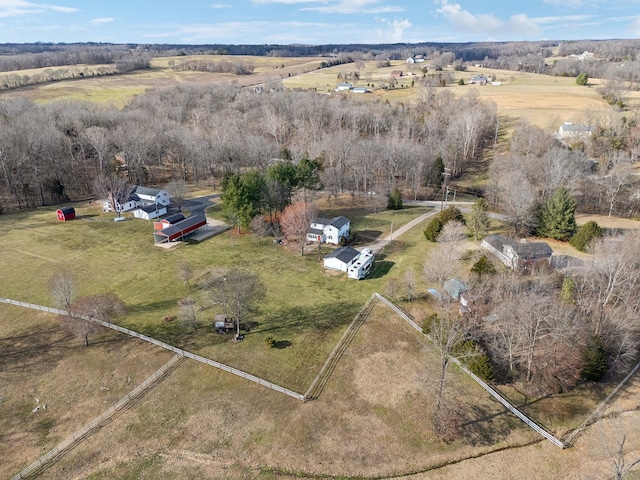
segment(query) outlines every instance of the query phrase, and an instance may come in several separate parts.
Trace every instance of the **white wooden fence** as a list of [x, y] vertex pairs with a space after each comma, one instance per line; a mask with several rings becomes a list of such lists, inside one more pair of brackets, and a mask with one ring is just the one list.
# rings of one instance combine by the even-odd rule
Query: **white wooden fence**
[[[528, 417], [520, 411], [499, 393], [467, 368], [455, 357], [450, 360], [457, 365], [483, 388], [504, 406], [518, 417], [526, 424], [538, 433], [559, 447], [565, 448], [565, 444]], [[380, 295], [376, 294], [379, 300], [391, 309], [418, 331], [422, 334], [422, 328], [415, 323], [408, 314], [407, 314], [396, 305], [387, 299]]]
[[640, 363], [638, 363], [620, 383], [616, 387], [587, 418], [582, 424], [578, 427], [566, 438], [565, 443], [567, 446], [571, 446], [584, 430], [590, 425], [599, 419], [604, 412], [622, 392], [622, 390], [626, 384], [637, 372], [640, 368]]
[[18, 480], [28, 478], [34, 475], [44, 469], [78, 444], [97, 429], [101, 428], [104, 424], [118, 413], [123, 410], [148, 390], [152, 388], [166, 375], [180, 364], [185, 359], [180, 354], [173, 357], [164, 365], [115, 404], [100, 415], [70, 436], [47, 453], [17, 474], [10, 480]]
[[[129, 335], [171, 351], [177, 354], [225, 371], [253, 382], [297, 399], [304, 402], [306, 396], [240, 370], [187, 351], [178, 348], [148, 336], [111, 323], [86, 316], [81, 316], [84, 320], [97, 323], [103, 326]], [[62, 315], [68, 315], [67, 311], [8, 299], [0, 299], [0, 302], [8, 303], [13, 305], [42, 311]]]

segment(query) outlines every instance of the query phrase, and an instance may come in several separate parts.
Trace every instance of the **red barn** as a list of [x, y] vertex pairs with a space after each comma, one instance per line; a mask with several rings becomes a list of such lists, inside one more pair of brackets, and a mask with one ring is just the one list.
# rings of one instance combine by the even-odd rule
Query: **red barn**
[[181, 241], [201, 227], [206, 225], [206, 217], [203, 215], [195, 215], [178, 222], [159, 231], [154, 231], [154, 237], [155, 243], [161, 243]]
[[58, 209], [56, 213], [57, 213], [57, 217], [59, 221], [66, 221], [74, 219], [76, 216], [75, 209], [72, 207], [63, 207], [59, 209]]

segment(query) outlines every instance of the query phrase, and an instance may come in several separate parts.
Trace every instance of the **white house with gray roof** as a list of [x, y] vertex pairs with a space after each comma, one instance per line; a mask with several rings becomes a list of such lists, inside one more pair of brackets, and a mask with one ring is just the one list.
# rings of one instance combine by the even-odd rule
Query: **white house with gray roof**
[[307, 235], [307, 242], [312, 243], [327, 243], [337, 245], [339, 245], [342, 237], [346, 238], [349, 236], [350, 228], [350, 222], [345, 216], [340, 216], [329, 219], [321, 217], [316, 218], [310, 225]]

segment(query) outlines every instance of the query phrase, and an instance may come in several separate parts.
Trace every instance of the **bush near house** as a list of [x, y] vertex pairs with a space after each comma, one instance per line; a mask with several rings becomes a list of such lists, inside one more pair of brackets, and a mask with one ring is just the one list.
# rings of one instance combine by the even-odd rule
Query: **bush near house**
[[602, 235], [602, 228], [594, 221], [590, 221], [578, 228], [577, 232], [572, 236], [569, 242], [573, 247], [580, 251], [584, 252], [591, 241], [596, 238], [600, 238]]

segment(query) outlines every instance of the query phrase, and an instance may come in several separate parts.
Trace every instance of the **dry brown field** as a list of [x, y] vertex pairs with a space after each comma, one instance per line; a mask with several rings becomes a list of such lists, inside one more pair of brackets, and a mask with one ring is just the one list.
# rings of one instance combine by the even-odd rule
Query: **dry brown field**
[[[71, 100], [82, 100], [105, 104], [113, 104], [119, 107], [126, 105], [132, 98], [149, 89], [166, 87], [184, 84], [200, 85], [218, 82], [225, 83], [236, 82], [240, 85], [246, 86], [260, 84], [266, 81], [287, 78], [317, 68], [324, 59], [319, 57], [283, 58], [231, 56], [184, 56], [152, 59], [150, 70], [132, 72], [128, 74], [78, 79], [33, 86], [10, 91], [0, 92], [0, 98], [7, 97], [24, 96], [36, 101]], [[185, 71], [173, 71], [169, 66], [169, 62], [173, 60], [176, 64], [189, 59], [210, 59], [214, 61], [245, 61], [254, 65], [255, 69], [252, 75], [239, 76], [234, 74]]]
[[[571, 449], [562, 450], [533, 433], [506, 411], [465, 375], [450, 366], [445, 399], [457, 402], [458, 414], [464, 418], [464, 440], [446, 444], [435, 437], [430, 419], [437, 380], [436, 356], [430, 343], [387, 309], [378, 304], [358, 332], [317, 400], [303, 403], [208, 366], [187, 361], [132, 406], [95, 433], [41, 474], [42, 479], [111, 478], [214, 479], [333, 478], [488, 479], [558, 479], [604, 478], [610, 468], [605, 445], [614, 443], [626, 431], [629, 456], [640, 455], [640, 378], [633, 381], [601, 421], [586, 431]], [[66, 333], [55, 316], [34, 312], [22, 328], [0, 326], [3, 341], [2, 358], [12, 357], [10, 362], [3, 362], [0, 379], [3, 395], [3, 458], [0, 475], [9, 477], [106, 409], [166, 361], [170, 354], [154, 347], [106, 331], [87, 349]], [[18, 307], [0, 305], [3, 318], [25, 315]], [[37, 401], [48, 409], [31, 414]], [[6, 413], [20, 411], [15, 418]]]

